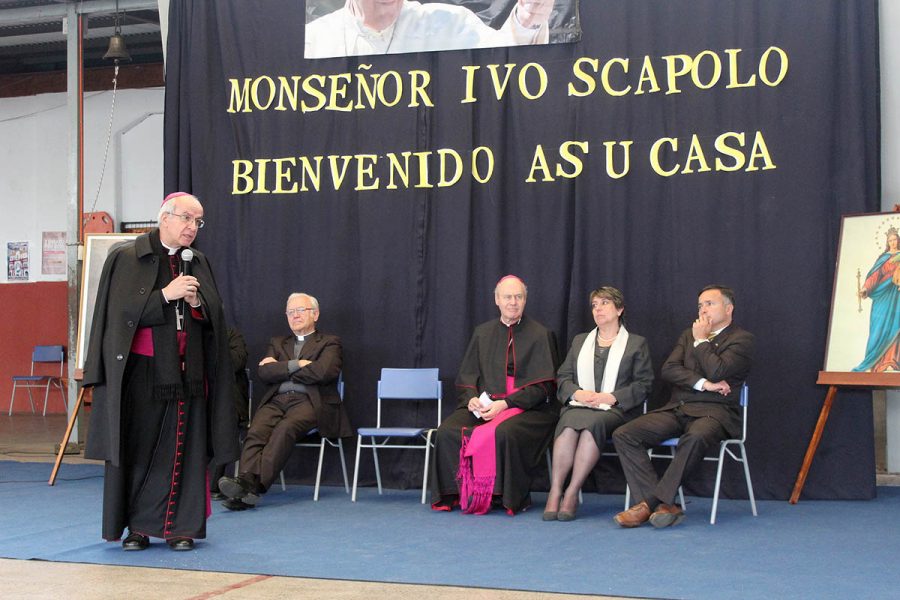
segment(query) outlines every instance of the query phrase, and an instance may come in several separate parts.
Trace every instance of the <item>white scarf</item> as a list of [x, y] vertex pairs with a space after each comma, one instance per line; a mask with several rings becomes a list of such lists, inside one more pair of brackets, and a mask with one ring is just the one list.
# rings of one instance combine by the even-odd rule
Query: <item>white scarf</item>
[[[586, 337], [578, 356], [577, 363], [577, 371], [578, 385], [583, 389], [589, 391], [595, 391], [594, 359], [598, 333], [598, 328], [594, 328]], [[619, 333], [610, 348], [603, 374], [600, 391], [606, 393], [613, 393], [616, 384], [618, 372], [624, 353], [629, 334], [623, 325], [620, 325]]]

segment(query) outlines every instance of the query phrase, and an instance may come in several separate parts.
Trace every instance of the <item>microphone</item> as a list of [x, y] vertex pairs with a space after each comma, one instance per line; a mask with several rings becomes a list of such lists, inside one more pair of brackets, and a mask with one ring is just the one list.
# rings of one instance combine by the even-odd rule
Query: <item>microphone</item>
[[182, 269], [184, 275], [191, 275], [191, 262], [195, 256], [193, 252], [190, 248], [186, 248], [181, 251]]

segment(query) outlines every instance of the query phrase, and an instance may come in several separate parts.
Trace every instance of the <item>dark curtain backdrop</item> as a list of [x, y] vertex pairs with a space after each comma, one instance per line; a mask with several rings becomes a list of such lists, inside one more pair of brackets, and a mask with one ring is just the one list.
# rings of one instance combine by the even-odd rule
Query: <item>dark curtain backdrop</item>
[[[592, 0], [580, 2], [581, 42], [573, 44], [303, 61], [303, 3], [298, 1], [172, 0], [166, 98], [166, 191], [189, 190], [202, 199], [208, 223], [197, 244], [210, 255], [230, 318], [245, 334], [254, 365], [270, 336], [288, 332], [282, 308], [290, 291], [308, 291], [321, 300], [320, 329], [343, 337], [347, 406], [355, 426], [374, 425], [376, 381], [381, 367], [439, 367], [445, 386], [445, 415], [456, 405], [454, 378], [472, 327], [497, 315], [491, 291], [499, 276], [515, 272], [529, 283], [527, 313], [556, 331], [565, 350], [576, 334], [592, 326], [586, 295], [600, 285], [614, 285], [625, 293], [629, 329], [649, 339], [657, 372], [680, 332], [695, 318], [698, 289], [716, 281], [737, 289], [736, 321], [757, 335], [757, 357], [751, 378], [750, 455], [756, 493], [763, 498], [788, 498], [826, 390], [814, 383], [823, 358], [840, 215], [876, 211], [880, 205], [877, 3], [870, 0], [671, 0]], [[233, 80], [354, 73], [371, 64], [370, 73], [428, 71], [434, 107], [399, 105], [349, 111], [254, 110], [229, 114]], [[804, 490], [806, 498], [869, 498], [875, 494], [872, 414], [869, 393], [841, 392]], [[378, 190], [357, 190], [353, 165], [339, 191], [324, 174], [319, 192], [233, 194], [232, 160], [329, 155], [376, 154]], [[455, 148], [465, 160], [478, 145], [492, 149], [496, 167], [488, 183], [476, 183], [468, 169], [457, 184], [446, 187], [388, 189], [387, 154]], [[610, 70], [612, 86], [633, 90], [619, 97], [598, 91], [584, 98], [567, 95], [575, 61], [581, 57], [630, 59], [627, 76], [620, 67]], [[696, 56], [707, 49], [722, 59], [721, 83], [702, 90], [688, 76], [677, 79], [680, 93], [668, 93], [664, 55]], [[736, 161], [715, 151], [715, 139], [724, 132], [746, 132], [743, 155], [749, 163], [755, 132], [760, 132], [775, 169], [755, 158], [756, 170], [715, 171], [716, 157], [729, 166]], [[564, 141], [588, 142], [582, 171], [576, 177], [526, 182], [539, 144], [553, 173]], [[387, 486], [420, 486], [421, 454], [406, 453], [382, 459]], [[789, 57], [788, 73], [777, 86], [763, 85], [757, 72], [760, 55], [774, 45]], [[632, 140], [629, 173], [616, 179], [607, 175], [604, 142]], [[532, 101], [518, 92], [519, 67], [539, 64], [547, 74], [547, 92]], [[690, 165], [693, 172], [664, 177], [652, 170], [648, 156], [655, 139], [678, 138], [661, 156], [665, 167]], [[496, 100], [487, 64], [517, 64], [507, 96]], [[739, 82], [756, 75], [756, 86], [728, 88], [728, 49], [738, 49]], [[637, 94], [645, 55], [649, 58], [662, 91]], [[613, 460], [596, 478], [602, 490], [624, 489]], [[479, 101], [463, 104], [466, 65], [480, 65], [473, 89]], [[291, 472], [304, 481], [312, 480], [312, 457], [299, 451]], [[746, 493], [737, 467], [724, 490], [735, 497]], [[710, 472], [703, 472], [689, 487], [700, 494], [711, 491]], [[688, 156], [695, 135], [710, 169]], [[328, 482], [341, 480], [335, 456], [326, 457]], [[375, 482], [370, 456], [363, 455], [361, 481]], [[697, 75], [700, 83], [710, 80], [712, 61], [707, 57]], [[666, 385], [656, 382], [654, 405], [665, 400]], [[428, 412], [397, 416], [428, 423]], [[772, 60], [766, 77], [775, 80], [779, 62]], [[623, 169], [621, 146], [616, 148], [615, 170]], [[438, 163], [429, 162], [435, 182]]]

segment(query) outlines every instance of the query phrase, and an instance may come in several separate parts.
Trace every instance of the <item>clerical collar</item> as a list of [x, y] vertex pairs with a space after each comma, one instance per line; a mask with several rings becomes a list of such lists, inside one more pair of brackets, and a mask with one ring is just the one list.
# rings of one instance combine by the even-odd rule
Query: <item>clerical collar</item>
[[506, 323], [506, 322], [501, 315], [500, 319], [501, 323], [507, 327], [512, 327], [516, 325], [521, 322], [521, 317], [513, 322], [509, 323]]
[[311, 335], [316, 331], [314, 330], [309, 333], [302, 335], [296, 335], [295, 333], [295, 337], [296, 341], [301, 342], [305, 340], [305, 338]]
[[160, 239], [160, 242], [163, 247], [167, 250], [169, 255], [171, 256], [176, 254], [180, 248], [180, 247], [176, 248], [172, 248], [167, 245]]

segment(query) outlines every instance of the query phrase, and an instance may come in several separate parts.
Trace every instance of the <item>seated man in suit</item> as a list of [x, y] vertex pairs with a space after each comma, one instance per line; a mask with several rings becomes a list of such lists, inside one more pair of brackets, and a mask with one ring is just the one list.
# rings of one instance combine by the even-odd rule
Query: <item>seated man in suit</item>
[[[637, 527], [648, 521], [656, 528], [678, 524], [685, 517], [682, 508], [672, 502], [685, 476], [701, 463], [708, 448], [722, 440], [741, 436], [740, 389], [748, 375], [752, 364], [754, 348], [754, 336], [731, 322], [735, 299], [733, 289], [720, 285], [708, 285], [699, 294], [698, 315], [691, 328], [684, 331], [661, 370], [661, 378], [673, 385], [671, 400], [663, 407], [639, 417], [615, 430], [613, 438], [628, 484], [638, 503], [615, 516], [615, 521], [624, 528]], [[647, 450], [667, 439], [680, 436], [675, 456], [661, 478], [657, 476]]]
[[275, 480], [288, 460], [296, 441], [313, 428], [318, 428], [321, 435], [329, 438], [350, 436], [352, 431], [337, 388], [342, 362], [341, 340], [337, 337], [316, 331], [316, 323], [319, 317], [319, 305], [317, 299], [305, 293], [294, 293], [289, 296], [285, 313], [293, 335], [272, 337], [267, 353], [259, 364], [258, 375], [269, 386], [251, 422], [240, 458], [240, 472], [237, 478], [225, 476], [219, 480], [219, 490], [229, 498], [222, 505], [231, 510], [253, 508]]

